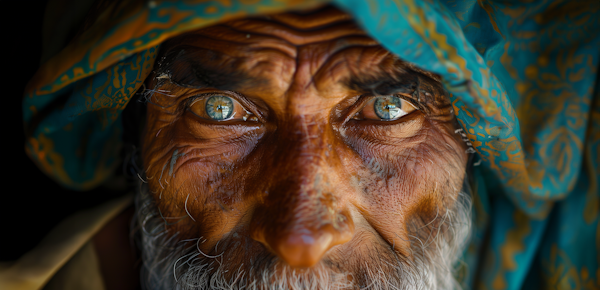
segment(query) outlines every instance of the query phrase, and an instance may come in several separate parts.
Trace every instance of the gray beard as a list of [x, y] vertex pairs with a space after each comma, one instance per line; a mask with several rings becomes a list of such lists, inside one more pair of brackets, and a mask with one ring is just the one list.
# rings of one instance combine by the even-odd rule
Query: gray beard
[[145, 184], [141, 183], [136, 196], [136, 213], [134, 221], [134, 234], [141, 250], [142, 258], [141, 282], [144, 289], [321, 289], [456, 289], [461, 288], [454, 276], [454, 267], [462, 253], [470, 232], [470, 211], [471, 203], [469, 194], [461, 192], [451, 209], [437, 215], [439, 222], [409, 226], [412, 256], [410, 259], [402, 256], [395, 251], [392, 245], [382, 243], [371, 247], [370, 253], [355, 260], [352, 267], [325, 261], [308, 270], [295, 270], [285, 265], [275, 256], [266, 252], [258, 258], [251, 258], [239, 266], [232, 266], [227, 263], [228, 258], [244, 256], [244, 248], [239, 242], [235, 244], [226, 243], [221, 245], [212, 253], [203, 253], [196, 244], [206, 241], [202, 238], [181, 240], [178, 233], [168, 233], [165, 225], [177, 222], [177, 219], [163, 218]]

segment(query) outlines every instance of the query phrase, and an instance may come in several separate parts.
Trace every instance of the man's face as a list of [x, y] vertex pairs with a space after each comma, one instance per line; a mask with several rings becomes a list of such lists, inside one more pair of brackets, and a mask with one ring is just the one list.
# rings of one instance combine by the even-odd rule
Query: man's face
[[346, 285], [365, 286], [378, 276], [437, 257], [427, 252], [444, 242], [451, 243], [451, 220], [462, 185], [466, 163], [465, 146], [458, 133], [451, 105], [434, 75], [421, 71], [400, 60], [369, 37], [345, 14], [331, 7], [308, 13], [279, 15], [238, 20], [198, 30], [170, 40], [163, 45], [155, 73], [148, 81], [147, 121], [143, 137], [142, 156], [150, 199], [160, 216], [162, 242], [174, 250], [160, 252], [174, 261], [163, 268], [180, 283], [204, 275], [208, 281], [217, 276], [229, 283], [284, 283], [290, 287], [293, 279], [307, 280], [317, 276]]

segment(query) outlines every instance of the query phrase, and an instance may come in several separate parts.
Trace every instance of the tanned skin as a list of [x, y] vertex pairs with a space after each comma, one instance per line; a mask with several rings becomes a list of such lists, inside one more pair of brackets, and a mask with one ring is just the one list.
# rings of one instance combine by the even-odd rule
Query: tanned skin
[[[234, 269], [246, 261], [266, 255], [276, 256], [282, 264], [302, 271], [324, 262], [345, 269], [359, 266], [372, 247], [387, 247], [410, 259], [408, 227], [433, 222], [439, 210], [451, 206], [462, 186], [467, 159], [465, 144], [455, 132], [457, 128], [451, 105], [436, 76], [422, 71], [399, 59], [371, 38], [344, 13], [330, 6], [307, 13], [290, 13], [231, 21], [181, 35], [164, 43], [154, 72], [145, 85], [156, 91], [148, 98], [146, 126], [142, 137], [142, 156], [146, 178], [159, 210], [169, 223], [168, 230], [182, 240], [202, 237], [198, 246], [203, 253], [217, 255], [227, 248], [243, 250], [226, 252], [223, 260]], [[372, 110], [374, 98], [387, 95], [397, 96], [403, 100], [403, 108], [408, 114], [394, 120], [381, 120]], [[219, 121], [207, 117], [205, 101], [215, 94], [235, 99], [236, 115], [231, 120]]]

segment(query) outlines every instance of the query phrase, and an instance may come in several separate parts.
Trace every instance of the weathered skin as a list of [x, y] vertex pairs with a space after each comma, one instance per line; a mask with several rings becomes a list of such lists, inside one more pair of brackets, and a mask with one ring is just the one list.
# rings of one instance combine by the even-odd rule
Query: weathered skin
[[[342, 12], [328, 8], [311, 14], [287, 14], [233, 21], [195, 31], [168, 41], [162, 46], [161, 54], [165, 57], [147, 83], [147, 87], [165, 91], [154, 93], [149, 100], [142, 152], [148, 182], [162, 215], [172, 222], [169, 226], [170, 233], [179, 232], [179, 239], [204, 237], [198, 248], [205, 253], [219, 254], [226, 246], [240, 245], [244, 250], [226, 259], [234, 268], [247, 260], [271, 253], [293, 268], [313, 267], [323, 261], [347, 268], [368, 254], [369, 247], [392, 247], [398, 254], [410, 258], [408, 230], [410, 223], [425, 224], [433, 220], [438, 210], [452, 205], [461, 187], [467, 160], [466, 147], [458, 135], [450, 104], [434, 75], [421, 72], [398, 59], [368, 36]], [[191, 102], [192, 98], [216, 93], [232, 97], [248, 112], [246, 120], [216, 121], [204, 117], [202, 102]], [[395, 121], [379, 121], [364, 105], [378, 94], [389, 95], [394, 93], [412, 103], [417, 109]]]

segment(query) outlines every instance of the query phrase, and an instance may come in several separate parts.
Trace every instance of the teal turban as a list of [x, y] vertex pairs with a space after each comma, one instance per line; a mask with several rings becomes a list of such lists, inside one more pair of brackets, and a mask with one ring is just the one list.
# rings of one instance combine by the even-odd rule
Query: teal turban
[[[423, 69], [439, 74], [450, 96], [455, 114], [476, 152], [473, 177], [473, 235], [459, 267], [459, 276], [467, 289], [600, 289], [600, 169], [600, 84], [598, 77], [600, 50], [600, 1], [428, 0], [367, 1], [337, 0], [333, 4], [350, 13], [365, 30], [391, 52]], [[152, 70], [160, 44], [168, 38], [221, 21], [249, 15], [273, 13], [318, 5], [323, 1], [268, 0], [222, 1], [126, 1], [107, 1], [104, 6], [91, 9], [78, 34], [64, 47], [45, 62], [26, 88], [23, 105], [26, 134], [26, 152], [43, 171], [65, 187], [81, 190], [91, 189], [110, 178], [118, 162], [122, 136], [121, 112]]]

